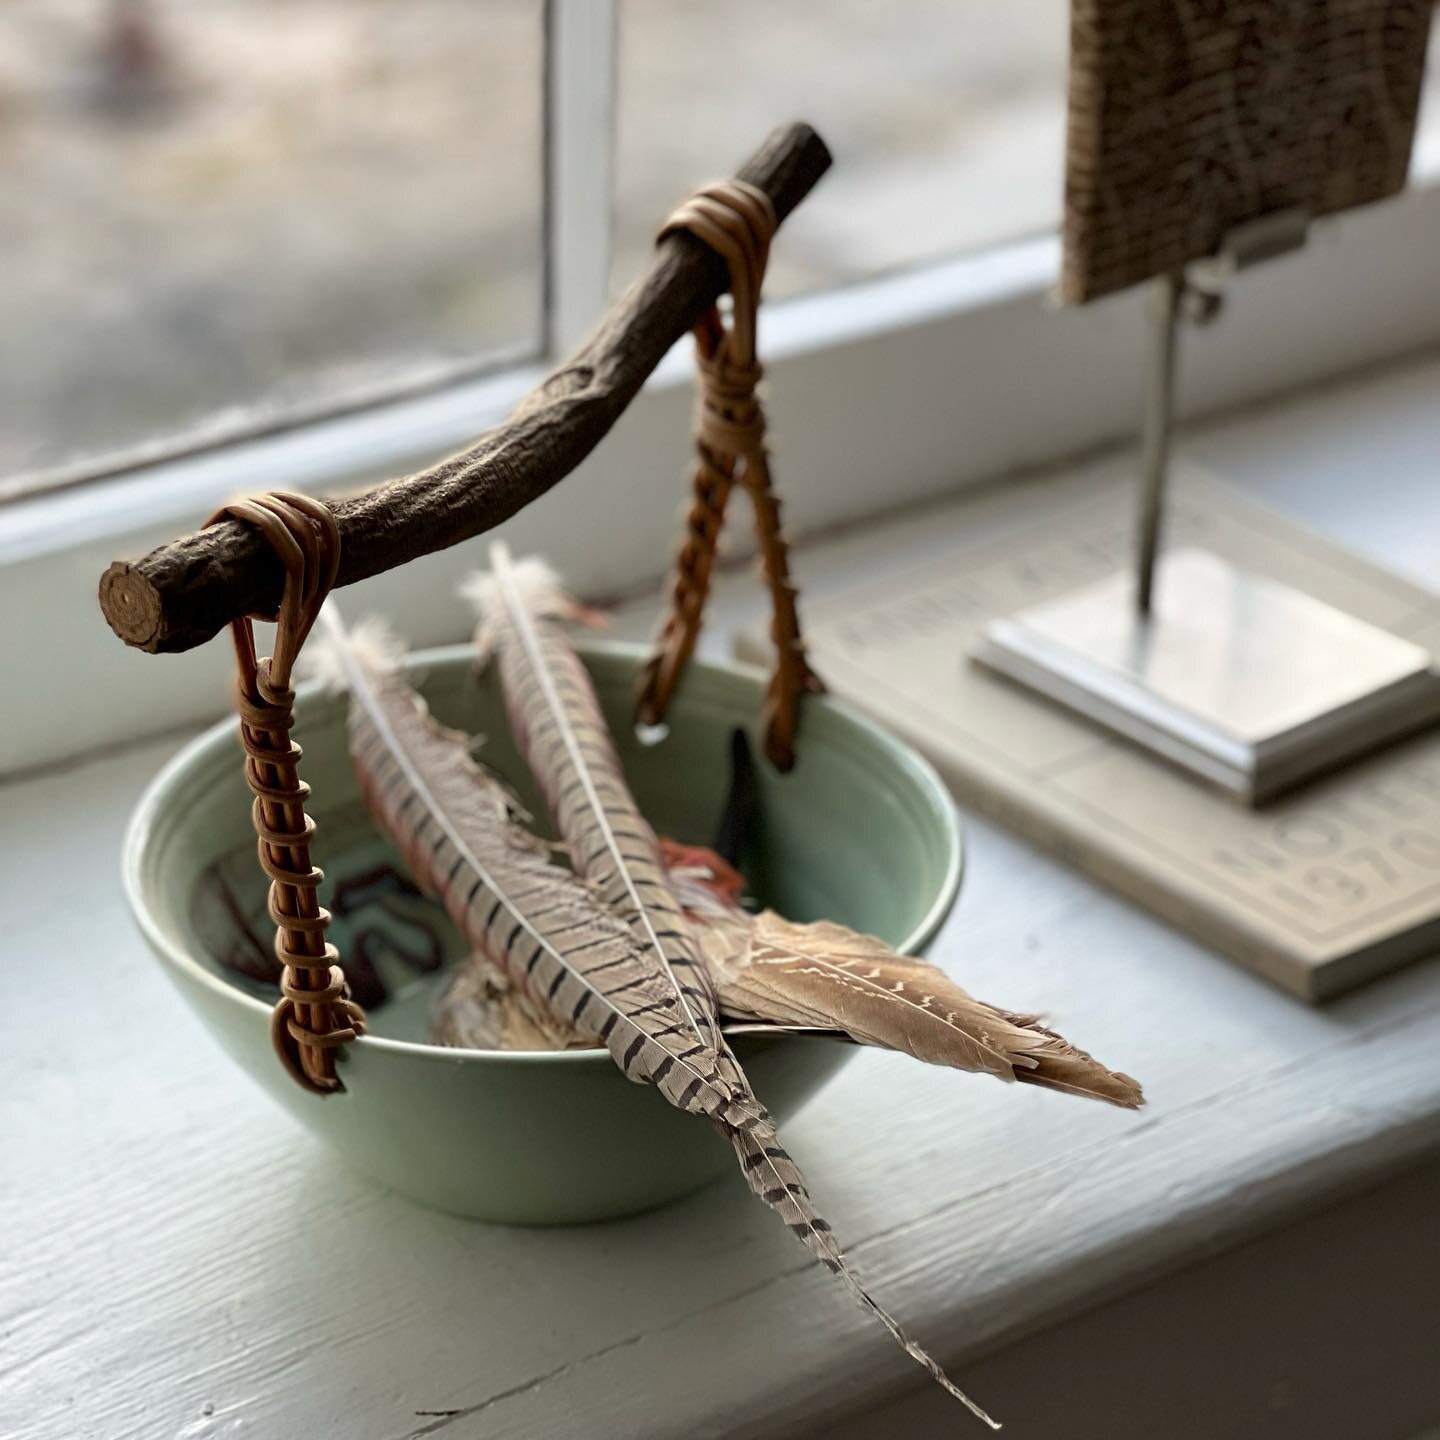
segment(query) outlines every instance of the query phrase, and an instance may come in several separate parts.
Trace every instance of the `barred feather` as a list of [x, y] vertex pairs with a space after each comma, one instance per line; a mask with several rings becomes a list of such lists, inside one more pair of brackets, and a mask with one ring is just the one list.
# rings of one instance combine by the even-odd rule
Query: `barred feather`
[[678, 989], [697, 1038], [718, 1049], [732, 1078], [739, 1075], [719, 1036], [716, 999], [680, 907], [670, 887], [658, 840], [631, 796], [587, 674], [557, 621], [575, 616], [577, 609], [548, 568], [533, 560], [513, 564], [504, 544], [491, 546], [492, 574], [473, 578], [464, 589], [480, 613], [475, 642], [482, 662], [493, 654], [498, 662], [512, 731], [536, 778], [577, 873], [587, 880]]
[[550, 862], [545, 849], [514, 820], [506, 790], [471, 758], [468, 737], [437, 724], [415, 692], [393, 671], [376, 668], [350, 646], [331, 606], [323, 616], [351, 696], [350, 731], [352, 756], [361, 791], [377, 819], [404, 853], [417, 881], [437, 894], [462, 933], [536, 1001], [580, 1031], [603, 1042], [629, 1080], [655, 1085], [672, 1104], [742, 1129], [758, 1123], [764, 1113], [744, 1090], [721, 1077], [714, 1049], [695, 1040], [674, 989], [656, 977], [646, 955], [622, 925], [596, 904], [586, 887]]
[[774, 1133], [759, 1128], [748, 1132], [728, 1132], [750, 1189], [780, 1215], [791, 1231], [822, 1264], [843, 1281], [858, 1304], [882, 1323], [899, 1345], [947, 1391], [994, 1431], [1001, 1426], [951, 1381], [933, 1357], [912, 1340], [902, 1327], [866, 1290], [835, 1239], [828, 1223], [815, 1211], [803, 1176]]
[[[632, 798], [587, 675], [557, 621], [573, 613], [573, 604], [544, 567], [513, 567], [504, 546], [492, 546], [492, 575], [468, 583], [466, 593], [481, 611], [476, 641], [481, 657], [497, 656], [512, 729], [538, 782], [577, 871], [648, 952], [657, 971], [675, 980], [699, 1040], [720, 1052], [722, 1073], [749, 1094], [748, 1083], [720, 1033], [718, 1000], [701, 961], [698, 945], [672, 888], [657, 839]], [[936, 1380], [993, 1428], [999, 1427], [950, 1382], [935, 1361], [911, 1341], [859, 1283], [825, 1221], [815, 1211], [801, 1174], [781, 1145], [768, 1116], [745, 1132], [723, 1123], [750, 1188], [781, 1217], [807, 1248], [846, 1283], [853, 1295]]]

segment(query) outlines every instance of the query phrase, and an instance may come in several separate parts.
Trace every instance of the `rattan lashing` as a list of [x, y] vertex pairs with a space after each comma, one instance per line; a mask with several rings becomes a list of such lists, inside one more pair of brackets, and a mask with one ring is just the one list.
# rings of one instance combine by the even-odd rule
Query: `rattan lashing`
[[276, 631], [273, 656], [257, 660], [252, 616], [231, 624], [238, 671], [235, 694], [247, 784], [254, 796], [252, 811], [260, 867], [270, 880], [268, 913], [276, 927], [275, 954], [282, 965], [281, 998], [272, 1014], [271, 1039], [288, 1073], [306, 1089], [323, 1096], [344, 1089], [336, 1071], [337, 1049], [364, 1031], [364, 1012], [347, 997], [338, 951], [325, 937], [331, 914], [317, 900], [323, 872], [311, 863], [310, 848], [317, 826], [304, 807], [311, 788], [297, 775], [302, 748], [291, 739], [294, 697], [291, 680], [294, 663], [334, 581], [339, 557], [339, 535], [332, 511], [322, 502], [297, 494], [278, 492], [228, 504], [208, 524], [233, 516], [258, 528], [283, 564], [285, 579], [282, 601], [275, 617]]
[[698, 639], [729, 495], [737, 482], [749, 493], [754, 509], [762, 572], [772, 598], [771, 637], [775, 647], [775, 664], [761, 720], [766, 755], [780, 771], [792, 768], [800, 696], [825, 689], [807, 660], [800, 628], [795, 589], [789, 577], [788, 553], [765, 445], [765, 414], [756, 390], [763, 372], [757, 356], [758, 309], [770, 244], [777, 225], [773, 209], [763, 191], [733, 178], [707, 185], [683, 202], [670, 216], [657, 239], [684, 229], [722, 256], [729, 270], [732, 308], [728, 327], [714, 305], [707, 310], [694, 330], [700, 383], [692, 499], [670, 589], [670, 604], [652, 656], [640, 675], [636, 715], [644, 724], [660, 725]]

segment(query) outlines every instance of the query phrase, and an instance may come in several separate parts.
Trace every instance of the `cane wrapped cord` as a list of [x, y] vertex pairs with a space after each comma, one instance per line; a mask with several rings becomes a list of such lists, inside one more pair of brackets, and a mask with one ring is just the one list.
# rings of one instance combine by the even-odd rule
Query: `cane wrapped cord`
[[756, 392], [762, 375], [756, 348], [759, 297], [776, 220], [767, 195], [742, 181], [716, 181], [689, 198], [670, 216], [659, 238], [684, 229], [724, 258], [730, 275], [731, 313], [728, 328], [717, 307], [711, 307], [694, 328], [700, 384], [691, 504], [670, 590], [670, 605], [651, 658], [641, 673], [636, 714], [644, 724], [660, 724], [699, 636], [729, 495], [737, 482], [749, 492], [754, 508], [762, 572], [772, 598], [771, 634], [777, 656], [762, 715], [763, 745], [768, 758], [782, 771], [792, 768], [800, 695], [825, 689], [806, 659], [777, 496], [773, 491], [765, 442], [765, 416]]
[[339, 558], [339, 531], [330, 509], [309, 497], [279, 492], [228, 505], [209, 524], [231, 515], [255, 525], [273, 547], [286, 572], [272, 658], [257, 660], [252, 619], [244, 618], [231, 625], [239, 669], [235, 693], [245, 757], [245, 780], [254, 797], [252, 812], [260, 867], [270, 881], [266, 910], [276, 926], [275, 953], [282, 966], [281, 995], [271, 1019], [272, 1043], [289, 1074], [306, 1089], [323, 1096], [343, 1089], [335, 1070], [336, 1051], [364, 1030], [364, 1013], [348, 998], [336, 948], [323, 938], [331, 916], [317, 901], [323, 874], [309, 859], [316, 823], [303, 809], [311, 788], [297, 776], [303, 749], [291, 739], [294, 693], [290, 685], [292, 667], [334, 580]]

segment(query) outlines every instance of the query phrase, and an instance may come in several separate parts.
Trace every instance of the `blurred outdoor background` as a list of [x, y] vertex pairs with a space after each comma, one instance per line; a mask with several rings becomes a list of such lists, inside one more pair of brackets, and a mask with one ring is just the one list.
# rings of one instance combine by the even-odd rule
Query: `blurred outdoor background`
[[[0, 477], [114, 450], [344, 405], [536, 350], [542, 329], [543, 0], [5, 0], [0, 22]], [[772, 266], [771, 298], [824, 287], [1053, 227], [1060, 215], [1067, 0], [733, 0], [720, 6], [621, 0], [613, 286], [635, 277], [665, 212], [690, 186], [730, 170], [775, 122], [811, 119], [835, 149], [836, 169], [788, 227]]]

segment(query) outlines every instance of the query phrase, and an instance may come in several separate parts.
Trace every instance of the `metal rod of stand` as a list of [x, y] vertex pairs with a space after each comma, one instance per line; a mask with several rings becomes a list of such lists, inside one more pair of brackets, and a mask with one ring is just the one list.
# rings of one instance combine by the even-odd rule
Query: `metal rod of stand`
[[1179, 309], [1185, 283], [1183, 273], [1177, 272], [1156, 278], [1150, 296], [1152, 345], [1143, 428], [1141, 493], [1137, 522], [1136, 605], [1140, 615], [1149, 615], [1152, 608], [1155, 568], [1159, 545], [1172, 418]]

